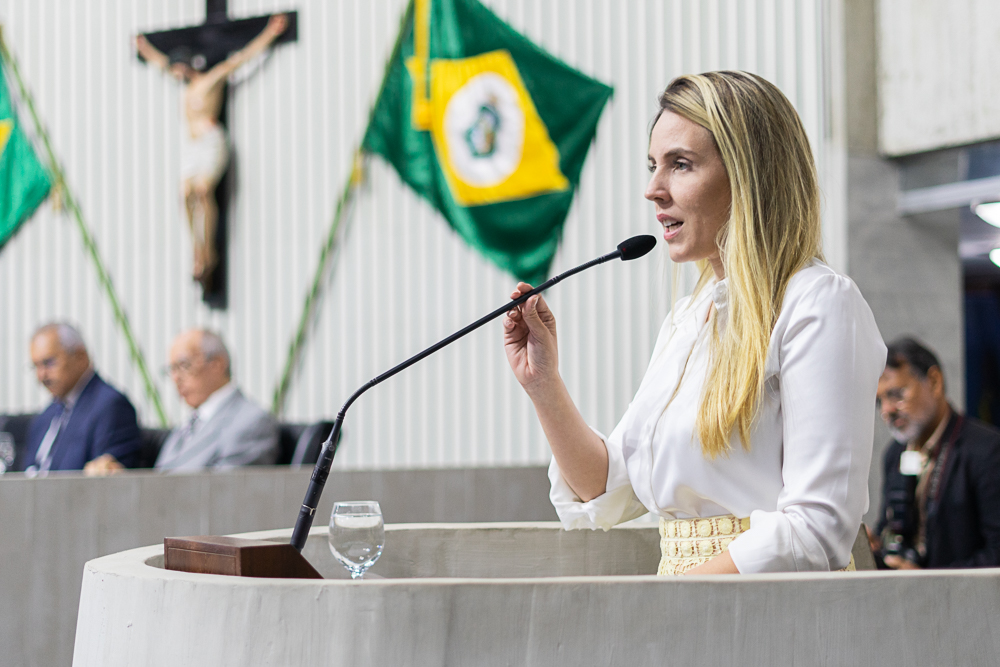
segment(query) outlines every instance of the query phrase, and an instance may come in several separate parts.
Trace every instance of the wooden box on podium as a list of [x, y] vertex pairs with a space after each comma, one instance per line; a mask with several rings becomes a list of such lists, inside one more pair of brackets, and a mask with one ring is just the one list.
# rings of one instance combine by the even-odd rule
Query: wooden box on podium
[[323, 578], [304, 557], [289, 544], [258, 540], [219, 536], [168, 537], [164, 539], [164, 569], [195, 573], [256, 577], [319, 579]]

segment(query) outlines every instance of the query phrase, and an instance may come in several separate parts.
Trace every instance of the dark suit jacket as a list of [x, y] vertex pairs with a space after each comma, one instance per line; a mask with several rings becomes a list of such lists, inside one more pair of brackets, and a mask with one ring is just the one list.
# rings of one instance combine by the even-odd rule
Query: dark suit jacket
[[[977, 419], [965, 416], [960, 431], [946, 460], [938, 502], [928, 501], [926, 536], [927, 553], [923, 567], [931, 568], [1000, 567], [1000, 430]], [[899, 459], [906, 445], [893, 440], [884, 456], [884, 480], [900, 476]], [[946, 447], [958, 422], [958, 416], [954, 412], [941, 438], [942, 447]], [[886, 498], [883, 492], [879, 529], [885, 526]]]
[[[110, 453], [124, 465], [131, 468], [137, 461], [140, 444], [140, 432], [137, 422], [135, 409], [127, 398], [117, 390], [105, 382], [95, 373], [81, 393], [67, 422], [60, 431], [52, 447], [52, 459], [50, 470], [81, 470], [87, 462], [105, 453]], [[58, 409], [58, 405], [54, 402], [32, 421], [21, 465], [22, 469], [33, 464], [39, 447]]]

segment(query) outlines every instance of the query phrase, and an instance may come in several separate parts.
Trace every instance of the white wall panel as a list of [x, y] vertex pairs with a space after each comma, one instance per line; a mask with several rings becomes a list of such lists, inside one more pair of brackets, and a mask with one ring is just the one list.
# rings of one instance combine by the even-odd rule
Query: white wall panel
[[[226, 312], [208, 310], [191, 280], [189, 242], [177, 194], [180, 89], [173, 81], [134, 60], [129, 39], [136, 32], [199, 22], [204, 14], [201, 0], [172, 2], [132, 1], [0, 0], [0, 17], [77, 195], [151, 367], [162, 368], [172, 336], [190, 326], [218, 328], [232, 348], [237, 379], [251, 397], [268, 406], [342, 185], [349, 172], [404, 6], [403, 0], [229, 0], [232, 17], [295, 7], [300, 13], [299, 42], [278, 49], [260, 72], [231, 91], [229, 122], [237, 161], [235, 194], [230, 209], [230, 304]], [[822, 49], [835, 2], [780, 0], [549, 0], [497, 0], [487, 3], [517, 28], [572, 65], [616, 87], [592, 147], [553, 270], [561, 271], [605, 252], [633, 233], [659, 233], [644, 193], [647, 132], [658, 92], [677, 74], [719, 68], [756, 70], [779, 85], [799, 109], [816, 153], [826, 200], [827, 256], [835, 266], [844, 267], [839, 130], [831, 120], [831, 64]], [[330, 418], [358, 385], [488, 311], [507, 298], [514, 281], [467, 248], [428, 205], [403, 186], [387, 164], [375, 158], [345, 225], [287, 403], [286, 420]], [[481, 330], [365, 395], [351, 408], [337, 465], [344, 467], [405, 467], [536, 463], [548, 459], [548, 450], [531, 408], [506, 367], [498, 323]], [[49, 319], [67, 319], [80, 324], [100, 372], [130, 395], [147, 424], [155, 418], [72, 221], [46, 205], [0, 253], [0, 411], [35, 410], [47, 401], [27, 367], [27, 342], [32, 328]], [[652, 259], [600, 267], [557, 287], [548, 298], [559, 319], [563, 373], [584, 415], [597, 428], [610, 432], [638, 384], [667, 305], [665, 258], [659, 253]], [[171, 419], [177, 422], [184, 412], [168, 380], [156, 375]]]
[[990, 0], [882, 0], [878, 3], [879, 87], [879, 146], [885, 154], [897, 156], [1000, 137], [1000, 79], [996, 75], [1000, 52], [1000, 3]]

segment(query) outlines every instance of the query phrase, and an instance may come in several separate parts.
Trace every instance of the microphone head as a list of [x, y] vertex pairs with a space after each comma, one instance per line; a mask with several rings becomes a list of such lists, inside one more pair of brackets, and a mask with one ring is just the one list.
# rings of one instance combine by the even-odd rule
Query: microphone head
[[649, 235], [640, 235], [629, 238], [618, 245], [617, 248], [623, 261], [627, 261], [641, 257], [650, 252], [656, 244], [656, 237]]

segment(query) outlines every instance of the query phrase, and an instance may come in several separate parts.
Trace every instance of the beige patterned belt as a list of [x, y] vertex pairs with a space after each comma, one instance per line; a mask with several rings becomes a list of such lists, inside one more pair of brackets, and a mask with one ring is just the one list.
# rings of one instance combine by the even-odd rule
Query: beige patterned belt
[[[661, 517], [659, 524], [661, 556], [657, 574], [662, 576], [679, 575], [725, 552], [732, 541], [740, 534], [750, 529], [750, 518], [738, 518], [732, 515], [691, 519], [682, 519], [668, 520]], [[854, 559], [852, 554], [849, 566], [842, 571], [855, 571]]]

